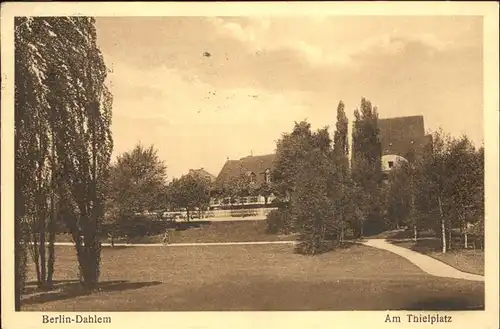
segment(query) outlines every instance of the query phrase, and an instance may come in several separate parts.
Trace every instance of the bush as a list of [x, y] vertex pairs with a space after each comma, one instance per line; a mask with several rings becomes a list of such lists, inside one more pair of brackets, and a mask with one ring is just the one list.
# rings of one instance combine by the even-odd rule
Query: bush
[[282, 218], [281, 214], [279, 210], [271, 210], [266, 216], [267, 229], [267, 233], [272, 234], [278, 234], [282, 228], [283, 225]]
[[292, 231], [291, 218], [288, 209], [274, 209], [269, 212], [266, 216], [267, 229], [267, 233], [272, 234], [287, 234]]
[[314, 255], [319, 254], [333, 250], [336, 246], [334, 241], [329, 241], [321, 240], [319, 236], [312, 237], [317, 241], [304, 240], [298, 243], [295, 247], [295, 252], [299, 254], [308, 255]]

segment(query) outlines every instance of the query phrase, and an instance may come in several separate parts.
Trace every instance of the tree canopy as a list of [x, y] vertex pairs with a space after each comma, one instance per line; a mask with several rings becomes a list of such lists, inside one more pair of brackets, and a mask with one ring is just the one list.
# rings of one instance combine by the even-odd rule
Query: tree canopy
[[[93, 290], [99, 278], [100, 248], [98, 241], [100, 226], [104, 213], [105, 189], [113, 143], [110, 129], [112, 97], [105, 84], [107, 70], [96, 40], [96, 31], [93, 17], [20, 17], [15, 19], [15, 91], [16, 189], [16, 223], [21, 223], [27, 217], [36, 218], [40, 249], [37, 257], [43, 265], [45, 252], [45, 221], [49, 220], [49, 278], [53, 268], [53, 224], [56, 216], [64, 221], [73, 238], [85, 287]], [[44, 277], [42, 265], [40, 279]]]

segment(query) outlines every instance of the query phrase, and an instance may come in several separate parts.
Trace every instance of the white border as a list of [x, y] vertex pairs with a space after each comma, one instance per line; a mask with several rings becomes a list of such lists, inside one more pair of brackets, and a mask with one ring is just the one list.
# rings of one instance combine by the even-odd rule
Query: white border
[[[14, 184], [13, 141], [13, 16], [44, 16], [67, 15], [104, 16], [209, 16], [346, 15], [385, 15], [389, 16], [446, 15], [483, 15], [484, 29], [484, 124], [486, 160], [486, 287], [486, 310], [474, 312], [445, 312], [453, 317], [453, 323], [432, 325], [450, 328], [498, 328], [499, 254], [498, 170], [499, 166], [498, 159], [499, 141], [498, 135], [499, 81], [498, 5], [494, 2], [336, 2], [280, 2], [252, 3], [248, 2], [188, 3], [162, 3], [140, 2], [124, 3], [70, 2], [2, 3], [1, 12], [2, 115], [1, 126], [2, 165], [1, 178], [2, 285], [2, 327], [8, 328], [41, 328], [41, 312], [13, 313], [13, 261], [14, 257], [13, 228], [13, 188]], [[113, 323], [104, 326], [120, 328], [148, 326], [166, 328], [319, 328], [380, 328], [396, 324], [384, 324], [385, 312], [351, 312], [171, 312], [167, 313], [151, 312], [96, 313], [113, 317]], [[428, 327], [428, 324], [411, 324], [412, 328]], [[391, 312], [391, 315], [404, 315], [408, 312]], [[80, 328], [83, 326], [67, 324], [67, 328]], [[411, 325], [403, 322], [396, 327]]]

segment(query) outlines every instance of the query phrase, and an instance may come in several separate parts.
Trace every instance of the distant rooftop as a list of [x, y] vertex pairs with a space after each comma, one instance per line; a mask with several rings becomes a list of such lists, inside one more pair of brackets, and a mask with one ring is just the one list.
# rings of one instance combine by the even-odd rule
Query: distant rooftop
[[267, 169], [271, 169], [272, 171], [275, 154], [266, 154], [268, 155], [248, 156], [244, 157], [238, 160], [227, 160], [218, 176], [216, 180], [216, 185], [222, 185], [227, 182], [238, 177], [243, 174], [247, 174], [251, 172], [255, 174], [256, 176], [257, 183], [263, 183], [265, 178], [264, 174]]
[[204, 177], [210, 179], [211, 181], [215, 181], [216, 177], [207, 171], [203, 168], [199, 168], [201, 169], [190, 169], [189, 171], [189, 175], [195, 175], [200, 177]]

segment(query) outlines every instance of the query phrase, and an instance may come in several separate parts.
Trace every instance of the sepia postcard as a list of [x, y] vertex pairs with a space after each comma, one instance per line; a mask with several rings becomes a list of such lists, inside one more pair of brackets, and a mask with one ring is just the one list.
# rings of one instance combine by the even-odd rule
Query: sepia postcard
[[8, 2], [1, 6], [1, 190], [2, 328], [249, 328], [499, 328], [499, 161], [499, 20], [497, 4], [484, 2], [134, 2], [130, 3]]

